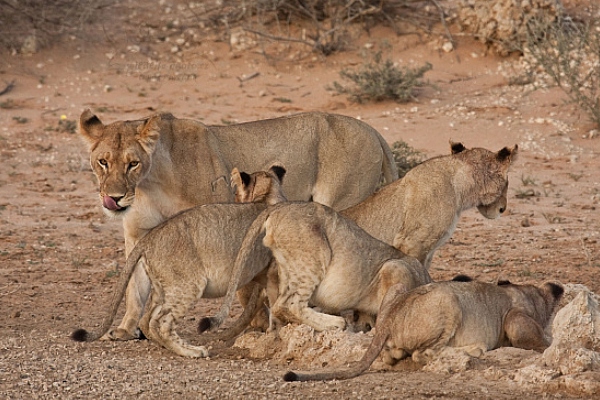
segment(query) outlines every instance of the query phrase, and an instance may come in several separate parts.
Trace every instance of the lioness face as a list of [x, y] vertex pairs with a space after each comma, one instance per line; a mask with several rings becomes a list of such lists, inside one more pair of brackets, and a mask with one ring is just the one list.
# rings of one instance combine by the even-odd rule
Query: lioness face
[[508, 175], [508, 171], [511, 164], [516, 158], [518, 147], [516, 144], [512, 150], [506, 147], [495, 153], [489, 151], [484, 149], [473, 149], [464, 153], [468, 157], [472, 155], [468, 153], [484, 152], [487, 154], [479, 154], [472, 159], [479, 161], [472, 163], [475, 165], [480, 164], [476, 168], [479, 170], [477, 175], [481, 182], [481, 191], [479, 194], [479, 200], [480, 204], [477, 207], [480, 213], [485, 217], [491, 219], [497, 218], [507, 209]]
[[103, 125], [97, 117], [88, 110], [82, 114], [80, 122], [80, 133], [90, 146], [90, 161], [92, 169], [98, 180], [100, 197], [104, 212], [110, 216], [120, 216], [134, 203], [136, 186], [147, 174], [151, 166], [151, 158], [159, 133], [157, 122], [161, 117], [153, 117], [146, 121], [122, 121], [107, 125]]
[[481, 205], [477, 206], [478, 211], [485, 217], [489, 219], [494, 219], [499, 218], [502, 213], [506, 210], [507, 204], [507, 198], [508, 180], [506, 180], [506, 183], [499, 197], [495, 201], [490, 204], [486, 205]]

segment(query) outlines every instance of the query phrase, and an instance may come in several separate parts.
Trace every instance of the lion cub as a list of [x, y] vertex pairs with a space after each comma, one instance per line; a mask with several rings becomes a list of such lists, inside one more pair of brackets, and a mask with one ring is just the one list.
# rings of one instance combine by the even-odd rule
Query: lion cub
[[[176, 332], [176, 323], [185, 314], [192, 302], [201, 297], [213, 298], [223, 296], [228, 286], [234, 261], [245, 232], [257, 215], [269, 205], [286, 199], [280, 188], [285, 171], [284, 167], [274, 166], [267, 172], [262, 171], [249, 175], [236, 169], [232, 171], [231, 181], [240, 201], [262, 202], [264, 204], [215, 204], [198, 206], [177, 214], [154, 228], [138, 242], [127, 259], [126, 267], [120, 276], [109, 310], [99, 329], [92, 333], [82, 329], [72, 332], [71, 339], [78, 341], [94, 341], [103, 336], [111, 326], [134, 269], [142, 260], [152, 286], [150, 297], [140, 324], [141, 331], [149, 338], [180, 355], [190, 357], [205, 357], [209, 354], [205, 347], [187, 344]], [[269, 251], [261, 246], [254, 254], [252, 262], [267, 266], [270, 259]], [[239, 287], [249, 284], [250, 278]]]
[[[326, 206], [316, 203], [278, 203], [259, 215], [248, 231], [236, 260], [236, 267], [245, 266], [241, 269], [247, 271], [253, 268], [251, 261], [255, 242], [264, 233], [263, 244], [270, 249], [276, 262], [278, 286], [272, 289], [273, 277], [270, 273], [267, 290], [272, 317], [278, 320], [307, 324], [318, 331], [346, 328], [346, 320], [336, 314], [346, 310], [354, 310], [363, 316], [375, 317], [386, 293], [391, 286], [396, 285], [406, 290], [431, 282], [428, 272], [415, 258], [406, 255], [392, 246], [373, 238], [352, 221]], [[310, 305], [321, 308], [322, 313], [309, 306]], [[226, 316], [230, 310], [225, 310], [222, 315]]]
[[462, 348], [469, 355], [478, 357], [486, 351], [505, 346], [542, 351], [549, 345], [544, 336], [544, 330], [564, 291], [561, 285], [554, 283], [546, 283], [538, 287], [531, 285], [516, 285], [504, 280], [496, 284], [478, 282], [448, 281], [425, 285], [406, 293], [403, 287], [392, 287], [385, 298], [376, 325], [373, 339], [362, 359], [349, 368], [315, 373], [298, 373], [290, 371], [283, 376], [285, 381], [297, 381], [343, 379], [353, 378], [365, 372], [383, 350], [383, 361], [391, 365], [410, 354], [416, 362], [422, 362], [432, 358], [446, 347]]

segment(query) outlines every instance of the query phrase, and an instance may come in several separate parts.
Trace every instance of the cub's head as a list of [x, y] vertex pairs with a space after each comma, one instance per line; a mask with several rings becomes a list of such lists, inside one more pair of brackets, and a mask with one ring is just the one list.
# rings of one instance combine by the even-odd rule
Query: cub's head
[[82, 113], [80, 120], [80, 134], [88, 145], [90, 153], [90, 161], [92, 169], [98, 180], [101, 203], [106, 214], [110, 216], [120, 216], [134, 203], [136, 186], [148, 173], [151, 167], [152, 156], [160, 134], [159, 124], [161, 120], [161, 115], [155, 115], [146, 120], [134, 121], [119, 121], [105, 126], [89, 109]]
[[481, 148], [466, 149], [461, 143], [455, 143], [451, 142], [451, 150], [454, 155], [472, 166], [477, 189], [476, 193], [472, 193], [473, 199], [480, 213], [485, 217], [491, 219], [497, 218], [506, 210], [507, 204], [508, 178], [508, 173], [510, 165], [517, 159], [518, 149], [518, 144], [511, 148], [505, 147], [497, 152], [494, 152]]
[[274, 165], [267, 171], [259, 171], [249, 174], [245, 172], [241, 172], [236, 168], [233, 169], [231, 175], [231, 184], [235, 192], [235, 203], [263, 202], [272, 205], [283, 201], [287, 201], [282, 189], [282, 181], [286, 171], [282, 166]]
[[497, 285], [507, 291], [511, 299], [513, 306], [519, 309], [537, 321], [543, 326], [548, 322], [552, 314], [559, 303], [564, 293], [564, 288], [560, 283], [554, 282], [547, 282], [543, 283], [538, 286], [529, 284], [516, 285], [506, 280], [500, 280]]

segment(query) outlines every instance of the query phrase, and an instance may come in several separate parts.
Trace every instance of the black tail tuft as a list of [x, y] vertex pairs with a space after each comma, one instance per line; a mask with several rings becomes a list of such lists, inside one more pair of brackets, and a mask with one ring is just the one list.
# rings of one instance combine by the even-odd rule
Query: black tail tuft
[[288, 371], [283, 377], [284, 381], [289, 382], [298, 381], [299, 379], [298, 375], [292, 371]]
[[469, 276], [461, 274], [456, 276], [452, 279], [452, 281], [463, 282], [470, 282], [474, 280]]
[[212, 325], [212, 321], [210, 317], [204, 317], [199, 321], [197, 330], [199, 334], [201, 334], [206, 331], [210, 329]]
[[75, 341], [80, 342], [84, 342], [87, 340], [88, 336], [88, 332], [84, 329], [77, 329], [71, 334], [70, 338]]

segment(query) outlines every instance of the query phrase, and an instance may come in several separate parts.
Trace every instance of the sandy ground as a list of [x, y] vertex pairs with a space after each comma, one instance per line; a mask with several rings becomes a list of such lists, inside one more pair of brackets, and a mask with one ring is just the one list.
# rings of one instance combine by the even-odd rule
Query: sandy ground
[[[191, 360], [178, 357], [148, 341], [75, 343], [67, 337], [74, 328], [98, 324], [109, 301], [119, 268], [125, 263], [121, 222], [103, 217], [96, 193], [96, 184], [75, 124], [83, 110], [90, 107], [106, 123], [121, 119], [136, 119], [158, 110], [216, 125], [287, 115], [301, 111], [320, 110], [358, 117], [375, 127], [391, 143], [401, 139], [430, 157], [448, 152], [448, 139], [494, 150], [518, 144], [521, 153], [510, 174], [509, 209], [499, 220], [486, 220], [474, 210], [465, 212], [452, 239], [437, 253], [430, 272], [437, 281], [463, 272], [483, 281], [540, 282], [547, 279], [584, 285], [600, 293], [597, 275], [600, 270], [599, 164], [600, 139], [588, 137], [594, 128], [575, 105], [564, 105], [565, 95], [557, 88], [530, 91], [528, 87], [507, 85], [512, 65], [518, 65], [519, 57], [499, 58], [471, 39], [458, 37], [454, 52], [439, 51], [439, 37], [395, 36], [390, 30], [379, 28], [361, 36], [350, 50], [326, 58], [282, 49], [276, 60], [263, 56], [257, 47], [237, 51], [221, 40], [199, 39], [172, 53], [170, 44], [149, 45], [136, 39], [99, 37], [87, 42], [74, 41], [28, 56], [0, 53], [0, 82], [16, 81], [13, 91], [0, 97], [0, 310], [0, 392], [2, 398], [319, 398], [335, 396], [341, 398], [578, 398], [598, 395], [598, 372], [562, 376], [556, 372], [530, 373], [539, 364], [539, 354], [515, 349], [499, 349], [459, 367], [424, 369], [408, 360], [390, 369], [378, 361], [365, 375], [347, 382], [284, 383], [280, 376], [290, 368], [303, 369], [350, 362], [348, 353], [332, 351], [331, 342], [323, 348], [323, 337], [297, 326], [308, 337], [298, 352], [283, 351], [284, 343], [249, 333], [240, 344], [273, 342], [262, 358], [249, 354], [247, 347], [217, 348], [209, 359]], [[363, 54], [385, 46], [389, 57], [403, 65], [434, 65], [425, 77], [436, 86], [421, 92], [416, 103], [400, 104], [389, 102], [359, 105], [327, 90], [342, 68], [360, 65]], [[193, 342], [196, 318], [215, 309], [219, 301], [201, 302], [184, 322], [180, 332]], [[342, 335], [330, 340], [347, 340], [364, 350], [369, 336]], [[159, 56], [150, 65], [146, 54]]]

